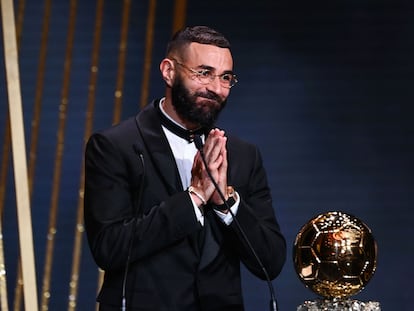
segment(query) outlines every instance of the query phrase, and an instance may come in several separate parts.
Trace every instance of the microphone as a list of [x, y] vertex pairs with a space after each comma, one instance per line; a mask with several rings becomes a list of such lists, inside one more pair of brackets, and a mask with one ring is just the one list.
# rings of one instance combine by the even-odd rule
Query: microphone
[[121, 310], [126, 311], [126, 283], [129, 270], [130, 263], [133, 244], [134, 238], [136, 234], [138, 218], [140, 210], [143, 190], [144, 186], [145, 170], [145, 164], [143, 154], [141, 150], [137, 144], [134, 144], [133, 147], [134, 151], [139, 157], [141, 164], [143, 170], [138, 193], [134, 200], [135, 206], [135, 212], [133, 216], [133, 226], [132, 233], [129, 240], [127, 260], [126, 261], [123, 279], [122, 284], [122, 303]]
[[278, 311], [277, 302], [273, 286], [267, 271], [248, 238], [234, 214], [231, 210], [230, 207], [225, 199], [225, 197], [217, 183], [214, 179], [208, 167], [205, 157], [203, 149], [203, 143], [201, 137], [198, 135], [194, 135], [194, 142], [196, 147], [199, 151], [203, 162], [205, 166], [207, 173], [213, 184], [220, 197], [223, 201], [225, 205], [227, 210], [228, 210], [232, 217], [234, 222], [241, 233], [243, 240], [245, 241], [260, 267], [264, 273], [269, 290], [270, 294], [270, 311]]

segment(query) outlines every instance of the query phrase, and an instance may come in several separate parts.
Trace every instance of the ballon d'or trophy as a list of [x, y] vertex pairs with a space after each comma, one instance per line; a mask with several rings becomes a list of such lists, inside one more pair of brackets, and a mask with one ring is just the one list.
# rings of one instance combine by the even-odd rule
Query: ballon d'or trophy
[[376, 242], [369, 228], [360, 219], [342, 212], [334, 211], [318, 215], [303, 226], [296, 237], [293, 248], [293, 257], [295, 269], [300, 279], [305, 285], [320, 297], [312, 301], [305, 301], [302, 305], [298, 306], [297, 311], [314, 311], [318, 310], [335, 311], [345, 310], [354, 311], [380, 311], [380, 303], [373, 301], [364, 302], [357, 300], [350, 299], [350, 297], [362, 291], [376, 270], [377, 247]]

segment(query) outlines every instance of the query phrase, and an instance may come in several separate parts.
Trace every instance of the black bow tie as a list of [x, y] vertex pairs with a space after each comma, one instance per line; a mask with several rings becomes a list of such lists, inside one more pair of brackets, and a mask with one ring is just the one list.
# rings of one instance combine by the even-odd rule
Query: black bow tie
[[160, 118], [161, 124], [164, 126], [173, 133], [178, 136], [185, 139], [190, 143], [194, 141], [195, 134], [196, 135], [200, 135], [207, 134], [207, 130], [204, 128], [199, 128], [195, 130], [188, 130], [181, 127], [172, 121], [166, 116], [164, 114], [161, 110], [159, 106], [158, 105], [158, 110]]

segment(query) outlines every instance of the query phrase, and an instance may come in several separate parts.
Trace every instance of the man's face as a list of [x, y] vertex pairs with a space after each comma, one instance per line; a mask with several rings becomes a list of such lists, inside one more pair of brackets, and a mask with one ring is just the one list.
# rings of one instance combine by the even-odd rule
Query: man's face
[[219, 75], [231, 71], [233, 63], [231, 55], [229, 50], [205, 44], [192, 43], [188, 48], [184, 62], [185, 64], [176, 64], [176, 74], [174, 82], [171, 87], [172, 103], [178, 115], [188, 122], [205, 127], [211, 127], [217, 119], [221, 110], [225, 107], [230, 90], [222, 85], [218, 77], [206, 84], [201, 83], [191, 70], [199, 71], [207, 68], [215, 75]]
[[212, 126], [216, 121], [222, 109], [225, 107], [227, 100], [222, 98], [213, 92], [207, 91], [199, 91], [191, 92], [184, 84], [182, 76], [177, 76], [171, 89], [172, 95], [172, 103], [178, 115], [188, 122], [208, 128]]

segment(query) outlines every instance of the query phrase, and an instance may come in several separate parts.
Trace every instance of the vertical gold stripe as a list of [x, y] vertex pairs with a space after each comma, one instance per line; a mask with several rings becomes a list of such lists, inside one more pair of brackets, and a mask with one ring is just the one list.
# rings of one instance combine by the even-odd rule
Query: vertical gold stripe
[[75, 31], [76, 12], [77, 0], [71, 0], [70, 2], [68, 30], [64, 63], [63, 74], [63, 81], [61, 97], [59, 108], [59, 121], [57, 135], [57, 140], [55, 158], [54, 171], [52, 187], [51, 202], [49, 218], [49, 223], [47, 239], [42, 292], [42, 297], [41, 310], [47, 310], [50, 296], [50, 284], [53, 260], [53, 256], [55, 237], [57, 230], [56, 226], [57, 220], [58, 203], [60, 187], [61, 177], [62, 162], [64, 147], [64, 138], [66, 121], [66, 117], [69, 99], [70, 74], [71, 72], [72, 57], [73, 43]]
[[44, 12], [40, 46], [40, 51], [36, 82], [35, 92], [34, 109], [31, 127], [31, 141], [29, 155], [29, 185], [32, 193], [35, 174], [35, 168], [39, 134], [40, 117], [41, 113], [42, 103], [42, 99], [44, 87], [44, 77], [46, 64], [47, 54], [47, 45], [49, 28], [49, 24], [51, 12], [51, 6], [52, 0], [45, 0]]
[[[1, 187], [1, 192], [4, 192], [6, 188], [9, 154], [10, 150], [10, 123], [9, 116], [7, 116], [4, 141], [4, 146], [2, 168]], [[24, 20], [25, 2], [24, 0], [19, 0], [18, 2], [16, 22], [16, 28], [17, 44], [19, 49], [22, 35], [23, 24]], [[15, 308], [21, 309], [21, 307], [23, 296], [23, 285], [21, 265], [19, 263], [17, 266], [16, 280], [15, 291]], [[4, 193], [2, 193], [0, 201], [0, 215], [2, 215], [2, 211], [4, 202]], [[4, 275], [4, 279], [2, 280], [6, 285], [6, 275]], [[17, 262], [21, 261], [20, 254]], [[30, 183], [28, 188], [30, 189]]]
[[17, 209], [20, 249], [22, 268], [22, 272], [24, 283], [24, 291], [25, 305], [26, 309], [30, 309], [37, 310], [37, 295], [32, 230], [29, 193], [27, 175], [26, 156], [24, 130], [21, 95], [18, 58], [17, 43], [13, 2], [12, 0], [1, 0], [1, 8], [4, 44], [4, 52], [6, 73], [11, 131], [11, 138], [15, 184], [15, 188]]
[[173, 25], [173, 33], [174, 33], [185, 26], [186, 17], [187, 1], [188, 0], [175, 0], [174, 12]]
[[24, 18], [25, 4], [25, 0], [19, 0], [18, 3], [16, 18], [16, 30], [17, 42], [18, 46], [20, 46], [20, 42], [22, 35]]
[[[16, 282], [15, 287], [15, 291], [14, 310], [21, 310], [21, 306], [23, 297], [23, 283], [21, 266], [19, 263], [17, 266]], [[19, 0], [18, 5], [16, 22], [17, 24], [16, 29], [16, 33], [18, 45], [19, 47], [22, 35], [23, 26], [24, 18], [25, 0]], [[18, 261], [20, 262], [21, 261], [20, 254], [19, 257]], [[29, 180], [29, 192], [30, 190], [30, 178]]]
[[[9, 116], [7, 116], [6, 125], [4, 144], [3, 161], [2, 166], [2, 186], [2, 191], [4, 191], [7, 178], [8, 164], [10, 148], [10, 123]], [[16, 28], [17, 44], [19, 49], [24, 18], [25, 0], [19, 0], [18, 3], [16, 23]], [[23, 298], [22, 291], [23, 290], [22, 285], [23, 284], [21, 267], [18, 263], [17, 268], [15, 292], [15, 301], [19, 301], [19, 309]], [[4, 195], [3, 193], [0, 205], [0, 211], [0, 215], [2, 215], [2, 206], [4, 203]], [[6, 274], [2, 280], [2, 281], [6, 287]], [[17, 262], [21, 261], [20, 254]]]
[[[44, 21], [43, 26], [38, 70], [36, 90], [34, 106], [34, 111], [31, 130], [31, 141], [29, 153], [28, 168], [29, 188], [30, 194], [32, 194], [34, 181], [36, 156], [37, 150], [39, 130], [41, 106], [41, 99], [43, 91], [43, 80], [46, 56], [46, 48], [48, 29], [48, 24], [50, 12], [50, 4], [51, 0], [45, 6], [45, 12], [43, 20]], [[22, 286], [22, 281], [16, 282], [15, 305], [14, 310], [20, 310]], [[24, 0], [20, 0], [22, 2], [19, 6], [17, 17], [18, 24], [22, 25], [24, 20]], [[19, 281], [21, 278], [21, 270], [19, 266], [17, 275]], [[18, 38], [22, 30], [18, 31]]]
[[[11, 142], [10, 131], [10, 121], [8, 111], [7, 112], [7, 116], [5, 122], [5, 126], [3, 142], [3, 147], [1, 167], [0, 178], [0, 220], [1, 222], [4, 207], [5, 193], [7, 178], [7, 174], [9, 166], [9, 155], [11, 150], [10, 147]], [[21, 34], [23, 26], [25, 2], [24, 0], [19, 0], [18, 4], [16, 24], [17, 49], [20, 45]]]
[[[86, 113], [84, 140], [84, 145], [92, 132], [93, 126], [93, 118], [95, 103], [95, 98], [98, 76], [99, 54], [101, 39], [103, 16], [104, 0], [97, 0], [94, 36], [92, 50], [89, 87], [88, 94], [88, 99]], [[71, 281], [69, 285], [68, 310], [76, 310], [79, 279], [80, 262], [82, 251], [82, 238], [84, 230], [83, 218], [84, 202], [84, 161], [82, 161], [82, 166], [80, 179], [80, 183], [77, 212], [77, 224], [75, 230], [75, 238], [72, 263]]]
[[156, 0], [150, 0], [149, 3], [147, 24], [146, 27], [146, 32], [145, 51], [143, 69], [143, 76], [142, 80], [141, 93], [140, 106], [141, 108], [145, 107], [148, 101], [149, 87], [150, 75], [152, 59], [153, 40], [154, 34], [155, 15], [156, 11]]
[[124, 81], [125, 65], [126, 61], [127, 49], [128, 31], [129, 23], [129, 17], [131, 2], [130, 0], [123, 0], [123, 9], [121, 31], [120, 42], [118, 60], [118, 68], [116, 85], [115, 94], [115, 99], [113, 115], [113, 124], [119, 123], [121, 119], [122, 107], [122, 102]]

